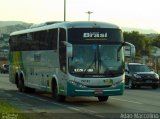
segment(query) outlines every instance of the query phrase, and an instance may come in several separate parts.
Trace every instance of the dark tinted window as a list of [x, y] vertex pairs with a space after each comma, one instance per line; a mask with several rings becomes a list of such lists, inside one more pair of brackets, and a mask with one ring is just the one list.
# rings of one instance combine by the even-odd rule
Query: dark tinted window
[[55, 49], [57, 49], [57, 45], [58, 33], [58, 29], [52, 29], [48, 31], [47, 40], [49, 49], [57, 50]]
[[58, 29], [50, 29], [52, 30], [47, 30], [41, 31], [25, 34], [14, 36], [13, 35], [10, 39], [10, 46], [11, 50], [19, 51], [20, 50], [24, 51], [33, 50], [56, 50], [57, 48], [57, 43], [58, 33]]
[[[10, 44], [10, 49], [16, 51], [22, 50], [26, 49], [27, 45], [23, 45], [26, 44], [27, 44], [27, 34], [20, 34], [22, 35], [12, 36], [9, 42]], [[30, 46], [28, 46], [28, 47], [29, 47]]]

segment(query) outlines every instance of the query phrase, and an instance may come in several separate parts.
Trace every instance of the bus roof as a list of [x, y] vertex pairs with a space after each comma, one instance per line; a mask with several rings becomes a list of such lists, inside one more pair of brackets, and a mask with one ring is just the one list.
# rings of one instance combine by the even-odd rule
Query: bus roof
[[56, 22], [56, 23], [54, 22], [53, 24], [45, 25], [44, 24], [41, 26], [37, 25], [37, 27], [31, 27], [28, 29], [23, 30], [14, 32], [9, 35], [11, 36], [21, 34], [34, 32], [39, 31], [40, 31], [56, 28], [109, 28], [120, 29], [119, 26], [118, 26], [114, 24], [103, 22], [87, 21], [80, 21], [76, 22]]

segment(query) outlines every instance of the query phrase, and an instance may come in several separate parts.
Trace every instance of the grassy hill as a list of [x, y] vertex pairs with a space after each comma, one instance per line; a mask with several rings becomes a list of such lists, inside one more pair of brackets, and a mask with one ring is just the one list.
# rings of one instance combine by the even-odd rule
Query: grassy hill
[[[22, 21], [0, 21], [0, 33], [9, 34], [14, 31], [20, 30], [28, 28], [33, 24], [31, 23], [26, 23]], [[133, 31], [137, 31], [141, 33], [142, 34], [152, 34], [150, 33], [154, 34], [157, 34], [157, 32], [151, 29], [146, 29], [134, 28], [122, 27], [122, 30], [125, 31], [129, 32]]]
[[32, 24], [31, 23], [27, 23], [19, 21], [0, 21], [0, 33], [3, 34], [10, 34], [12, 32], [19, 30], [21, 30], [29, 28]]
[[137, 31], [142, 34], [157, 34], [159, 33], [154, 30], [150, 29], [146, 29], [134, 28], [122, 27], [123, 33], [124, 31], [128, 32]]
[[11, 25], [23, 24], [21, 25], [25, 24], [29, 24], [21, 21], [0, 21], [0, 27], [13, 26]]

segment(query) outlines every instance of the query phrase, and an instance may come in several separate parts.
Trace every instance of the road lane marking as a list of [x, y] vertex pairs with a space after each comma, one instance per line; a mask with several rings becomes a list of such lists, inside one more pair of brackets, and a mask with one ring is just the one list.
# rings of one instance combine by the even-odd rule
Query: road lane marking
[[82, 108], [77, 107], [73, 107], [69, 106], [71, 107], [66, 107], [72, 110], [77, 111], [82, 113], [89, 114], [95, 117], [101, 118], [105, 118], [105, 116], [97, 114], [97, 112], [95, 112], [95, 111]]
[[77, 108], [73, 107], [66, 107], [72, 110], [79, 111], [80, 113], [81, 110]]
[[65, 107], [71, 110], [83, 113], [92, 115], [99, 118], [106, 118], [102, 115], [100, 115], [96, 112], [92, 110], [89, 110], [87, 109], [74, 106], [64, 105], [66, 104], [61, 104], [57, 102], [49, 101], [45, 99], [42, 99], [38, 97], [29, 95], [30, 94], [24, 94], [20, 92], [18, 92], [18, 94], [23, 95], [24, 97], [24, 95], [28, 97], [32, 98], [45, 102], [60, 106]]
[[112, 98], [110, 99], [112, 99], [120, 101], [132, 103], [137, 104], [143, 104], [143, 103], [135, 101], [122, 99]]
[[39, 100], [45, 102], [49, 102], [47, 100], [39, 98], [36, 98]]

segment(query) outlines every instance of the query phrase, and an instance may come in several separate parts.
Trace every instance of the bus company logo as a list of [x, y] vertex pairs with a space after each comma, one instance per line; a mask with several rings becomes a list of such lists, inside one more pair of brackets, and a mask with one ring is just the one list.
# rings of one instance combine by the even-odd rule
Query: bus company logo
[[86, 32], [88, 33], [83, 33], [83, 37], [86, 38], [107, 38], [108, 35], [106, 31], [106, 33], [94, 32]]

